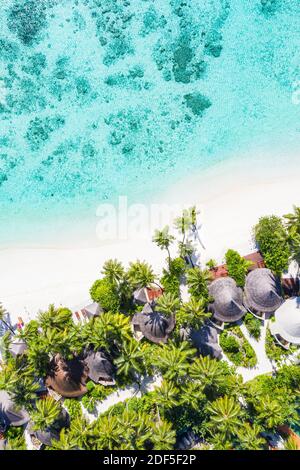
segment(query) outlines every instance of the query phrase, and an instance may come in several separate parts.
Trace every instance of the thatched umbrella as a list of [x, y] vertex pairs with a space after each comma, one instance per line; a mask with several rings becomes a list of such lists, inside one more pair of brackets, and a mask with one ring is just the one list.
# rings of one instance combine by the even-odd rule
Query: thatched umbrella
[[104, 353], [100, 351], [89, 351], [84, 360], [88, 368], [88, 377], [96, 383], [99, 383], [103, 385], [115, 385], [115, 381], [113, 377], [114, 375], [114, 369], [112, 363]]
[[175, 326], [175, 315], [166, 316], [159, 312], [153, 310], [149, 304], [146, 304], [142, 312], [139, 312], [134, 315], [132, 319], [132, 324], [134, 332], [136, 333], [140, 332], [146, 338], [155, 343], [166, 343], [169, 337]]
[[70, 360], [66, 360], [59, 355], [56, 355], [49, 364], [47, 376], [45, 382], [47, 387], [49, 387], [62, 396], [72, 398], [82, 396], [87, 392], [86, 385], [85, 386], [88, 376], [88, 369], [84, 361], [74, 358]]
[[24, 408], [20, 408], [15, 404], [13, 400], [8, 393], [4, 390], [0, 390], [0, 419], [4, 424], [6, 426], [21, 426], [29, 422], [30, 418], [28, 413]]
[[243, 296], [242, 289], [238, 287], [233, 279], [229, 277], [225, 277], [223, 278], [219, 278], [212, 282], [209, 287], [209, 294], [214, 300], [209, 306], [209, 310], [213, 315], [214, 318], [222, 322], [235, 322], [242, 318], [247, 311], [243, 305]]
[[296, 344], [300, 344], [300, 297], [294, 297], [296, 298], [289, 299], [284, 302], [275, 313], [275, 322], [270, 322], [270, 328], [271, 332], [274, 336], [278, 335], [286, 341], [290, 343]]
[[244, 306], [251, 311], [253, 310], [257, 312], [266, 313], [271, 313], [278, 309], [283, 302], [283, 299], [281, 295], [281, 286], [280, 279], [274, 275], [270, 269], [264, 268], [259, 268], [252, 271], [247, 275], [244, 291]]

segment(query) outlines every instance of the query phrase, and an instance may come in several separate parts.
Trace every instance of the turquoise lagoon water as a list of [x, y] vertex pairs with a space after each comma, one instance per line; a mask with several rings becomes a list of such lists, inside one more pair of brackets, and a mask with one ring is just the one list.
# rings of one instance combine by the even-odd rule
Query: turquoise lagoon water
[[47, 228], [47, 222], [64, 218], [70, 221], [88, 213], [94, 213], [97, 204], [103, 201], [115, 202], [119, 195], [127, 195], [131, 201], [149, 201], [181, 177], [239, 155], [272, 154], [272, 148], [281, 149], [285, 156], [299, 150], [300, 120], [300, 4], [297, 0], [1, 0], [0, 5], [0, 240], [6, 243], [22, 238], [32, 242], [42, 225]]

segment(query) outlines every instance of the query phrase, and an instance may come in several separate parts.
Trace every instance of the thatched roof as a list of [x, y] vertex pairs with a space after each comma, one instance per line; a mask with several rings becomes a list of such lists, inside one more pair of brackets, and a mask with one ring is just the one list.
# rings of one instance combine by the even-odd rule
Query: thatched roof
[[163, 294], [163, 290], [157, 286], [153, 286], [139, 288], [135, 290], [133, 294], [134, 302], [138, 305], [143, 305], [147, 303], [151, 303], [153, 302]]
[[97, 302], [93, 302], [82, 309], [84, 311], [88, 318], [93, 318], [91, 317], [99, 316], [102, 312], [103, 314], [103, 310], [101, 307]]
[[77, 358], [70, 360], [63, 359], [60, 355], [56, 355], [49, 364], [48, 372], [45, 383], [47, 387], [51, 388], [63, 397], [78, 397], [84, 395], [87, 391], [86, 386], [85, 386], [88, 376], [88, 369], [85, 363]]
[[262, 268], [260, 269], [256, 269], [250, 272], [247, 276], [244, 291], [244, 303], [247, 308], [251, 310], [253, 309], [259, 312], [273, 312], [280, 307], [283, 301], [281, 294], [281, 288], [280, 279], [273, 274], [272, 271], [266, 268]]
[[96, 383], [100, 383], [104, 385], [114, 385], [115, 381], [113, 377], [114, 375], [114, 370], [113, 366], [111, 362], [103, 352], [99, 351], [90, 351], [87, 355], [84, 360], [88, 368], [88, 377]]
[[26, 410], [22, 408], [17, 407], [13, 400], [8, 393], [4, 390], [0, 390], [0, 418], [6, 426], [21, 426], [29, 422], [30, 418]]
[[141, 305], [142, 305], [148, 302], [147, 293], [146, 289], [144, 288], [137, 288], [133, 293], [134, 300], [136, 304]]
[[218, 336], [216, 328], [211, 325], [206, 324], [199, 330], [193, 330], [191, 333], [191, 339], [194, 345], [199, 351], [201, 355], [206, 356], [208, 355], [219, 360], [222, 356], [222, 350], [218, 342]]
[[59, 440], [60, 436], [60, 431], [64, 428], [69, 427], [70, 423], [70, 418], [68, 414], [65, 409], [62, 409], [61, 415], [51, 426], [44, 430], [34, 430], [32, 421], [29, 423], [26, 429], [27, 429], [31, 436], [33, 436], [37, 439], [44, 445], [51, 446], [53, 440]]
[[296, 298], [289, 299], [284, 302], [275, 313], [275, 322], [270, 322], [270, 327], [271, 333], [275, 335], [279, 334], [283, 339], [291, 343], [296, 344], [300, 344], [300, 297], [294, 297]]
[[246, 310], [243, 305], [243, 296], [242, 289], [238, 287], [233, 279], [229, 277], [223, 277], [217, 279], [210, 284], [209, 289], [209, 294], [214, 300], [209, 306], [209, 310], [218, 321], [225, 322], [235, 322], [242, 318], [246, 312]]
[[134, 315], [132, 319], [132, 326], [135, 331], [140, 331], [146, 338], [155, 343], [159, 343], [161, 342], [166, 343], [171, 333], [175, 326], [175, 315], [165, 316], [163, 314], [152, 309], [150, 305], [146, 304], [142, 312], [139, 312]]

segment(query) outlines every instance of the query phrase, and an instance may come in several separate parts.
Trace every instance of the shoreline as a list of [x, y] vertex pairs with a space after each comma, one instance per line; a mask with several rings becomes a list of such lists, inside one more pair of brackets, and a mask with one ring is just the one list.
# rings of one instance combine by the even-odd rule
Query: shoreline
[[[291, 211], [293, 204], [300, 205], [299, 183], [300, 179], [300, 169], [293, 165], [270, 166], [266, 160], [266, 168], [255, 166], [252, 162], [232, 160], [177, 183], [160, 197], [161, 204], [172, 204], [179, 202], [191, 205], [195, 204], [200, 211], [199, 219], [201, 224], [200, 236], [206, 248], [200, 250], [200, 261], [203, 265], [211, 257], [222, 263], [226, 249], [234, 248], [244, 255], [255, 250], [251, 237], [251, 229], [261, 216], [270, 214], [281, 215]], [[58, 246], [10, 247], [0, 249], [0, 263], [3, 268], [0, 275], [0, 300], [9, 312], [13, 322], [20, 316], [26, 321], [34, 317], [39, 309], [46, 309], [50, 303], [67, 306], [73, 309], [81, 308], [89, 302], [89, 289], [93, 281], [99, 278], [103, 262], [110, 258], [117, 258], [126, 265], [131, 261], [138, 259], [150, 262], [156, 274], [160, 274], [166, 255], [151, 241], [153, 233], [148, 233], [146, 239], [137, 239], [133, 237], [127, 240], [117, 240], [112, 243], [89, 243], [82, 245]]]

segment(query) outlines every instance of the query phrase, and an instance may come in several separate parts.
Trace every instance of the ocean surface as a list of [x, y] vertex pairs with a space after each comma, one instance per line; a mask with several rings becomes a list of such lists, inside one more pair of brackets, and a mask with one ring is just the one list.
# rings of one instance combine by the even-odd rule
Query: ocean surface
[[[300, 146], [300, 0], [0, 0], [0, 243], [5, 244], [22, 239], [33, 243], [42, 226], [46, 232], [56, 220], [77, 221], [84, 214], [93, 214], [100, 202], [115, 202], [119, 195], [127, 195], [131, 202], [149, 202], [182, 177], [238, 156], [261, 154], [272, 155], [272, 148], [283, 155], [296, 154]], [[288, 158], [282, 158], [282, 165], [288, 165]]]

